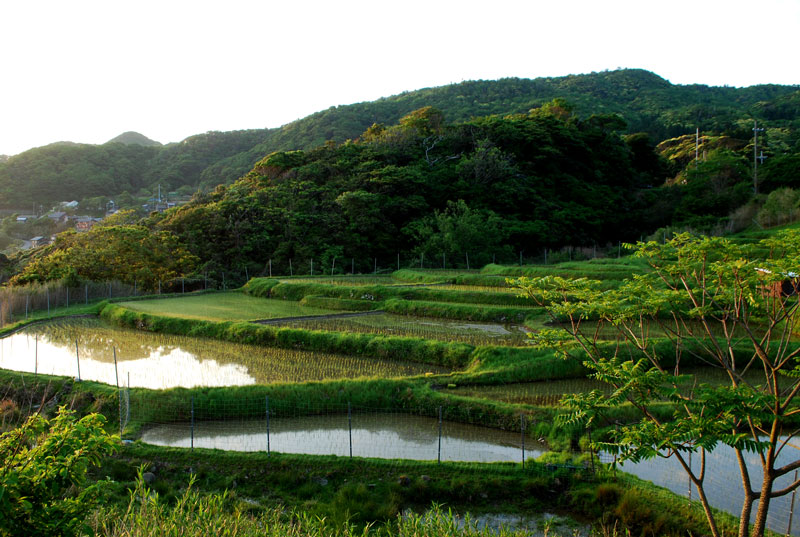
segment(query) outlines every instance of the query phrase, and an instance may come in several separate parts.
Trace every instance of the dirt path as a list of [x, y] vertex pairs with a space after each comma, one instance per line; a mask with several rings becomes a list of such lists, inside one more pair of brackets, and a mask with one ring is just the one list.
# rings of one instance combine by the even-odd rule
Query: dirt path
[[360, 312], [355, 312], [332, 314], [286, 317], [280, 318], [265, 319], [249, 321], [258, 324], [278, 324], [295, 321], [317, 320], [338, 319], [382, 314], [386, 312], [382, 310], [372, 310], [374, 311]]

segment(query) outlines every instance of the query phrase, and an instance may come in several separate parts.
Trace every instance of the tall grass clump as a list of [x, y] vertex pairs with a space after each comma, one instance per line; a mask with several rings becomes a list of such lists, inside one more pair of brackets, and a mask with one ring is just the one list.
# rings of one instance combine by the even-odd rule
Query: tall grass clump
[[[131, 492], [126, 509], [115, 508], [98, 510], [92, 518], [90, 526], [95, 535], [106, 537], [145, 537], [158, 536], [205, 537], [212, 535], [219, 537], [386, 537], [401, 535], [419, 537], [519, 537], [531, 535], [526, 531], [480, 529], [473, 522], [460, 520], [450, 511], [445, 512], [436, 505], [422, 516], [411, 512], [391, 518], [388, 522], [356, 525], [346, 520], [340, 522], [305, 511], [295, 510], [287, 513], [276, 507], [253, 513], [249, 512], [228, 492], [204, 495], [197, 491], [192, 480], [173, 505], [145, 485], [140, 472], [135, 488]], [[343, 515], [354, 518], [357, 513], [347, 509]], [[371, 495], [365, 485], [361, 495]], [[363, 505], [354, 505], [353, 509], [363, 509]]]

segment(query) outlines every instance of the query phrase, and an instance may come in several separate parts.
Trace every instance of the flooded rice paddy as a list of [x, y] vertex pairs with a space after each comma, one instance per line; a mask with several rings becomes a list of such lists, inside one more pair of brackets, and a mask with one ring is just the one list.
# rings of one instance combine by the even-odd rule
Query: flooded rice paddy
[[[706, 454], [707, 462], [705, 489], [711, 505], [735, 515], [740, 516], [743, 500], [743, 495], [738, 464], [733, 448], [721, 445]], [[677, 459], [673, 457], [667, 458], [658, 457], [637, 463], [627, 462], [619, 466], [620, 470], [669, 489], [674, 492], [685, 497], [690, 497], [690, 485], [688, 477]], [[790, 514], [793, 509], [794, 496], [790, 494], [770, 500], [770, 508], [767, 520], [767, 526], [777, 533], [786, 534], [789, 527]], [[743, 453], [755, 490], [759, 490], [762, 479], [758, 453]], [[778, 467], [800, 458], [800, 445], [795, 438], [783, 449], [778, 458]], [[782, 488], [792, 482], [795, 477], [794, 472], [779, 478], [775, 490]], [[700, 467], [700, 453], [692, 456], [692, 467], [696, 473]], [[794, 520], [791, 530], [791, 535], [800, 535], [800, 521]], [[699, 499], [696, 487], [691, 487], [691, 498], [695, 500]], [[752, 513], [754, 519], [759, 503], [755, 501]]]
[[[73, 319], [31, 326], [0, 341], [0, 368], [53, 375], [64, 375], [107, 383], [155, 389], [203, 386], [227, 386], [367, 377], [397, 377], [423, 374], [427, 372], [440, 373], [447, 370], [432, 365], [365, 358], [317, 352], [301, 351], [232, 343], [214, 340], [159, 334], [115, 327], [95, 319]], [[115, 348], [118, 366], [113, 365]]]
[[307, 329], [415, 337], [448, 341], [456, 341], [478, 345], [492, 344], [497, 345], [526, 345], [529, 341], [527, 329], [523, 325], [509, 324], [484, 323], [433, 318], [411, 317], [386, 313], [347, 318], [294, 320], [281, 325]]
[[[462, 386], [444, 389], [445, 392], [463, 396], [497, 400], [513, 404], [526, 404], [546, 406], [557, 406], [564, 395], [598, 390], [609, 395], [613, 389], [608, 384], [594, 379], [586, 378], [576, 378], [517, 383], [485, 386]], [[682, 369], [682, 374], [686, 375], [686, 379], [681, 382], [682, 389], [688, 392], [699, 384], [722, 385], [728, 384], [729, 380], [725, 373], [719, 369], [709, 367], [703, 368], [694, 367]], [[763, 383], [763, 373], [755, 371], [745, 376], [746, 380], [754, 384]]]
[[[229, 421], [196, 421], [193, 438], [190, 423], [166, 424], [156, 426], [145, 431], [140, 439], [146, 443], [175, 447], [197, 447], [241, 451], [267, 451], [267, 427], [269, 427], [269, 450], [278, 452], [304, 454], [349, 456], [352, 436], [352, 455], [359, 457], [420, 460], [437, 460], [439, 453], [439, 424], [436, 418], [404, 414], [369, 413], [365, 414], [353, 413], [350, 425], [346, 414], [277, 418], [269, 420]], [[523, 459], [521, 433], [445, 421], [442, 425], [441, 448], [441, 460], [473, 462], [519, 462]], [[546, 451], [546, 447], [526, 438], [525, 459], [535, 458]]]

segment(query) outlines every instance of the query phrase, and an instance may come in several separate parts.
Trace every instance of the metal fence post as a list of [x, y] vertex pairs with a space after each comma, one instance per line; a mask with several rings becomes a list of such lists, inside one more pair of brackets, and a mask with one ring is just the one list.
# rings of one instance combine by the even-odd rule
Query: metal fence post
[[118, 366], [117, 362], [116, 349], [117, 348], [113, 347], [112, 346], [113, 352], [114, 363], [115, 369], [115, 376], [117, 389], [119, 390]]
[[194, 436], [195, 422], [194, 399], [194, 394], [191, 397], [191, 414], [190, 437], [190, 449], [194, 450], [193, 449], [194, 445]]
[[525, 465], [525, 432], [526, 426], [525, 417], [522, 413], [520, 416], [521, 430], [521, 435], [522, 457], [522, 468], [524, 471]]
[[[797, 493], [796, 487], [792, 492], [792, 497], [791, 501], [790, 508], [788, 523], [786, 534], [787, 537], [790, 536], [792, 524], [796, 493]], [[794, 480], [796, 483], [798, 476], [798, 470], [795, 470], [794, 476]]]
[[76, 352], [77, 368], [77, 380], [79, 381], [81, 380], [80, 369], [79, 355], [78, 346], [78, 341], [76, 338], [75, 343]]
[[268, 396], [265, 396], [266, 414], [266, 422], [267, 444], [267, 451], [268, 457], [270, 454], [270, 419], [269, 400]]
[[439, 406], [438, 427], [438, 448], [437, 463], [441, 463], [441, 450], [442, 428], [442, 406]]
[[352, 421], [351, 408], [351, 404], [348, 400], [348, 423], [349, 445], [349, 455], [352, 459]]

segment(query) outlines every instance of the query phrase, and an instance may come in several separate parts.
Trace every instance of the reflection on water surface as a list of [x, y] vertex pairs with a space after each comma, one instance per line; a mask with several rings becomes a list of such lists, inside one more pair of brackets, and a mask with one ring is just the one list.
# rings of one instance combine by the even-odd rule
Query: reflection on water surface
[[[353, 413], [352, 418], [352, 454], [359, 457], [394, 458], [417, 460], [437, 460], [439, 447], [438, 419], [404, 414], [365, 414]], [[288, 453], [349, 456], [350, 434], [347, 414], [271, 419], [269, 423], [269, 450]], [[451, 422], [442, 422], [441, 460], [479, 462], [520, 462], [522, 458], [521, 438], [519, 433]], [[267, 423], [266, 419], [247, 421], [196, 421], [194, 432], [194, 447], [241, 451], [267, 451]], [[191, 424], [187, 423], [158, 425], [145, 431], [141, 438], [146, 443], [175, 447], [190, 447], [192, 440]], [[526, 438], [525, 459], [539, 456], [547, 448]]]
[[[229, 386], [259, 383], [290, 382], [371, 376], [392, 377], [445, 372], [444, 368], [423, 364], [381, 360], [315, 352], [300, 351], [231, 343], [209, 339], [167, 335], [114, 327], [95, 319], [73, 319], [31, 326], [2, 340], [0, 346], [0, 368], [53, 375], [77, 376], [80, 363], [80, 379], [116, 384], [118, 370], [119, 384], [156, 389], [201, 386]], [[114, 366], [114, 348], [118, 362], [117, 371]]]

